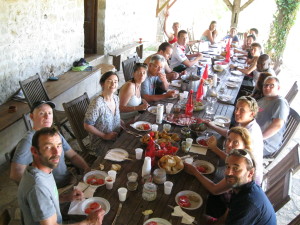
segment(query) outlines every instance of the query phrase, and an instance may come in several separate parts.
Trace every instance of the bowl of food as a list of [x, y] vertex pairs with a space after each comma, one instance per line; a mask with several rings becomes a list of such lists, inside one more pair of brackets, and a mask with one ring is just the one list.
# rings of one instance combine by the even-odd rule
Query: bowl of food
[[215, 71], [221, 72], [225, 69], [220, 65], [214, 65], [213, 67]]
[[199, 136], [196, 140], [196, 142], [199, 146], [204, 148], [208, 148], [207, 139], [209, 138], [205, 136]]
[[83, 178], [84, 183], [88, 184], [92, 186], [97, 187], [101, 186], [105, 184], [105, 178], [109, 175], [106, 172], [97, 170], [93, 170], [95, 171], [91, 171], [85, 174]]
[[202, 123], [195, 123], [190, 125], [191, 131], [197, 135], [198, 136], [202, 134], [202, 132], [206, 131], [207, 129], [207, 125], [205, 123], [201, 122]]
[[214, 165], [207, 161], [203, 160], [197, 160], [192, 163], [197, 169], [200, 173], [205, 174], [210, 174], [214, 172], [215, 170], [215, 169]]
[[165, 170], [167, 174], [176, 174], [183, 170], [184, 166], [184, 165], [180, 157], [171, 155], [164, 155], [158, 162], [159, 169], [160, 168]]

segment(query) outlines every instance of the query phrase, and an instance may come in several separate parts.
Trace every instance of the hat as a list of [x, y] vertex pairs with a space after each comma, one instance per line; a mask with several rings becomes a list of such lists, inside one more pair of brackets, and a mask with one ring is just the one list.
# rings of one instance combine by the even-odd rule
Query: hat
[[44, 104], [48, 104], [52, 109], [55, 108], [55, 104], [53, 102], [49, 101], [38, 101], [34, 103], [31, 108], [31, 114], [34, 110], [34, 109], [39, 107], [40, 106]]

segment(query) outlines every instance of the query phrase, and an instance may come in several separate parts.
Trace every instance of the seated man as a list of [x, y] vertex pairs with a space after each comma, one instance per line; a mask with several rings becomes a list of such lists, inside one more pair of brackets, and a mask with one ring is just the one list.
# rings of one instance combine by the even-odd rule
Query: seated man
[[197, 63], [202, 58], [202, 54], [201, 53], [186, 55], [186, 47], [189, 42], [188, 35], [188, 34], [185, 30], [181, 30], [178, 34], [178, 38], [177, 43], [174, 44], [173, 48], [173, 52], [171, 57], [170, 66], [173, 70], [177, 72], [181, 72], [185, 70], [187, 66], [188, 67], [191, 67]]
[[237, 43], [238, 45], [239, 41], [237, 34], [237, 29], [235, 27], [231, 27], [230, 31], [231, 32], [222, 39], [225, 40], [231, 38], [232, 40], [232, 44]]
[[[23, 217], [25, 225], [29, 225], [40, 224], [45, 225], [49, 224], [53, 225], [62, 224], [62, 218], [59, 206], [59, 200], [64, 201], [83, 200], [83, 194], [81, 191], [75, 190], [63, 196], [58, 196], [58, 192], [54, 178], [52, 173], [53, 169], [57, 167], [61, 158], [61, 154], [63, 153], [61, 136], [55, 128], [45, 127], [35, 132], [33, 136], [31, 149], [29, 150], [32, 155], [33, 159], [32, 165], [27, 167], [21, 180], [18, 190], [18, 201]], [[105, 211], [102, 208], [96, 211], [91, 213], [86, 220], [83, 221], [79, 224], [87, 224], [101, 225]]]
[[285, 124], [287, 120], [289, 113], [289, 105], [284, 97], [279, 96], [280, 84], [278, 78], [273, 76], [270, 76], [265, 79], [263, 86], [263, 91], [264, 97], [259, 100], [258, 103], [259, 107], [259, 111], [257, 115], [257, 122], [260, 126], [263, 134], [264, 142], [264, 157], [270, 155], [275, 152], [280, 148], [283, 137], [283, 134], [285, 130]]
[[255, 86], [261, 72], [267, 72], [271, 74], [273, 75], [271, 76], [276, 76], [275, 72], [271, 67], [271, 61], [270, 57], [266, 54], [261, 54], [263, 55], [260, 55], [257, 61], [256, 71], [255, 69], [253, 72], [253, 85]]
[[[30, 148], [32, 144], [32, 138], [35, 132], [45, 127], [51, 127], [53, 123], [53, 108], [55, 108], [55, 104], [49, 101], [40, 101], [34, 103], [32, 107], [30, 117], [33, 122], [33, 130], [27, 132], [25, 136], [21, 139], [17, 146], [11, 165], [10, 178], [18, 183], [19, 183], [24, 172], [26, 168], [32, 161], [32, 155], [30, 151]], [[79, 168], [84, 170], [84, 172], [89, 172], [90, 168], [82, 157], [77, 154], [70, 146], [65, 139], [61, 136], [62, 140], [62, 144], [63, 150], [60, 161], [57, 168], [54, 169], [53, 174], [58, 188], [60, 188], [69, 184], [70, 184], [72, 176], [67, 169], [64, 158], [65, 156], [70, 160], [72, 164]]]
[[250, 32], [245, 32], [244, 35], [244, 45], [246, 45], [247, 39], [248, 36], [251, 35], [255, 36], [255, 40], [253, 41], [259, 42], [258, 39], [258, 29], [254, 28], [252, 28], [248, 31]]
[[249, 57], [250, 53], [251, 44], [255, 42], [256, 38], [254, 35], [248, 35], [246, 39], [246, 40], [242, 46], [242, 50], [234, 49], [234, 53], [238, 53], [242, 54], [247, 57], [248, 55]]
[[178, 78], [180, 74], [174, 71], [169, 67], [168, 60], [169, 60], [171, 55], [172, 55], [173, 50], [173, 46], [168, 42], [163, 42], [159, 47], [157, 53], [151, 55], [146, 58], [144, 62], [145, 63], [149, 65], [149, 63], [151, 59], [152, 56], [156, 54], [164, 56], [166, 61], [164, 65], [164, 73], [165, 73], [168, 80], [174, 80]]
[[259, 185], [255, 184], [253, 180], [255, 173], [256, 165], [252, 155], [248, 150], [240, 149], [233, 149], [227, 157], [225, 163], [226, 167], [225, 174], [225, 178], [217, 184], [215, 184], [199, 172], [197, 168], [190, 164], [185, 164], [184, 168], [186, 172], [196, 177], [207, 190], [214, 194], [222, 194], [229, 190], [232, 190], [231, 198], [226, 211], [220, 218], [216, 219], [204, 216], [203, 221], [199, 222], [199, 224], [223, 224], [230, 225], [253, 224], [259, 224], [272, 225], [276, 224], [276, 216], [274, 209], [269, 200]]
[[[161, 72], [162, 68], [163, 68], [165, 63], [165, 59], [163, 56], [159, 55], [155, 54], [157, 55], [152, 56], [150, 62], [148, 66], [147, 77], [141, 86], [141, 94], [142, 98], [146, 100], [147, 102], [156, 101], [163, 100], [161, 99], [171, 98], [175, 96], [175, 91], [173, 90], [168, 91], [169, 83], [168, 82], [165, 74]], [[162, 91], [167, 91], [163, 95]]]

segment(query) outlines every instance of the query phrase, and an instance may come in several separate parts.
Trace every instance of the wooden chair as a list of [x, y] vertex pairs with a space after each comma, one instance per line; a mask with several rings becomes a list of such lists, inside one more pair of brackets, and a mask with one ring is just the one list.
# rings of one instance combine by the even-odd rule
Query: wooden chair
[[299, 225], [300, 223], [300, 214], [297, 214], [299, 215], [295, 217], [288, 225]]
[[292, 171], [290, 170], [281, 178], [283, 179], [278, 180], [270, 189], [266, 191], [266, 194], [274, 208], [275, 212], [276, 212], [281, 208], [291, 199], [290, 194], [291, 196], [292, 178]]
[[288, 117], [285, 130], [283, 136], [282, 144], [278, 151], [274, 152], [273, 154], [265, 158], [264, 159], [264, 164], [265, 168], [270, 165], [270, 164], [282, 151], [285, 147], [289, 141], [293, 136], [299, 125], [300, 121], [300, 117], [299, 115], [294, 109], [290, 108], [290, 112]]
[[84, 94], [67, 103], [63, 103], [63, 105], [65, 112], [70, 124], [75, 136], [78, 143], [81, 149], [84, 154], [85, 157], [87, 155], [85, 154], [90, 152], [89, 145], [90, 144], [84, 144], [83, 140], [88, 137], [88, 133], [84, 128], [84, 120], [85, 114], [90, 103], [87, 93], [84, 93]]
[[127, 81], [131, 79], [132, 79], [133, 75], [133, 69], [135, 64], [139, 61], [137, 57], [135, 55], [134, 57], [126, 59], [127, 60], [122, 61], [122, 67], [125, 81]]
[[[30, 107], [31, 108], [34, 103], [38, 101], [50, 101], [50, 99], [48, 95], [41, 79], [39, 75], [37, 74], [23, 81], [20, 81], [20, 86]], [[57, 127], [58, 127], [59, 131], [63, 134], [61, 127], [65, 127], [63, 128], [73, 137], [71, 138], [76, 138], [66, 125], [67, 119], [65, 112], [56, 110], [54, 110], [54, 122]]]
[[262, 187], [264, 191], [268, 191], [278, 180], [282, 179], [282, 178], [291, 168], [294, 175], [300, 168], [300, 160], [299, 143], [297, 143], [289, 152], [286, 156], [282, 159], [264, 175], [262, 185]]
[[295, 81], [293, 85], [286, 95], [285, 98], [288, 102], [290, 105], [291, 103], [297, 94], [298, 92], [298, 88], [297, 81]]

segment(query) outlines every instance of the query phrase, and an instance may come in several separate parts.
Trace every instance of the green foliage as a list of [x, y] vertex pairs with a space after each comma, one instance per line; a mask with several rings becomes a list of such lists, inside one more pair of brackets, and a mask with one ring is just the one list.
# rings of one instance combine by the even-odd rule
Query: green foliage
[[294, 24], [299, 7], [300, 3], [300, 0], [276, 0], [277, 7], [277, 11], [274, 15], [274, 19], [273, 23], [271, 27], [270, 35], [265, 47], [266, 53], [270, 55], [275, 62], [275, 63], [279, 61], [283, 54], [285, 48], [288, 35], [290, 30]]

